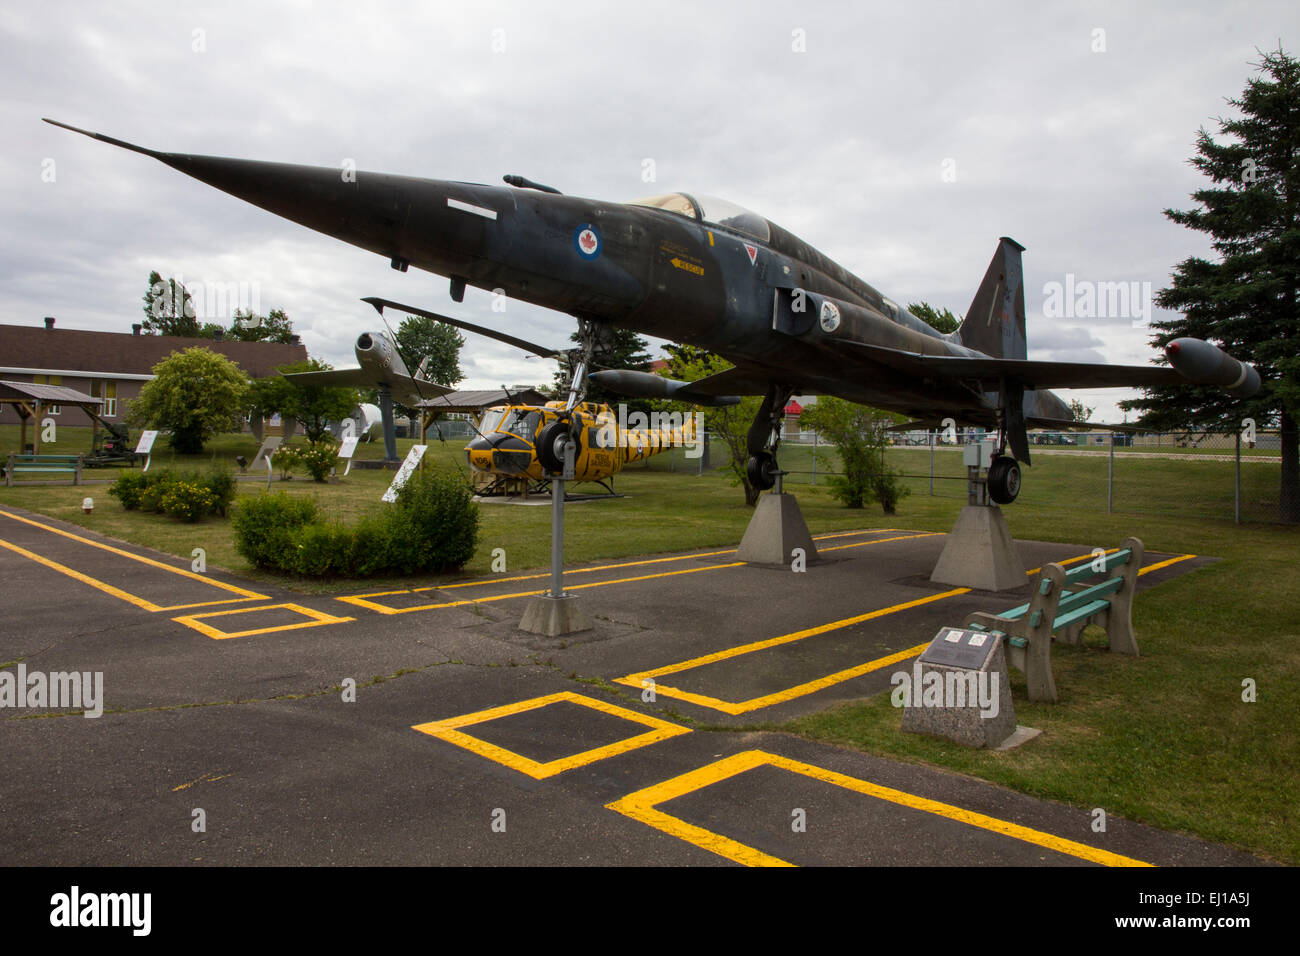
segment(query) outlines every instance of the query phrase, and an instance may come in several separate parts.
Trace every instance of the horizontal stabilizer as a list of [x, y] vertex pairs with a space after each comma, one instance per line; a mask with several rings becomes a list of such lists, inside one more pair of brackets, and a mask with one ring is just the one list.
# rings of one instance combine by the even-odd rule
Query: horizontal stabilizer
[[1139, 387], [1152, 387], [1188, 384], [1189, 380], [1172, 368], [1153, 366], [1123, 366], [1099, 364], [979, 357], [925, 355], [861, 343], [852, 343], [873, 359], [891, 367], [922, 377], [953, 379], [974, 383], [995, 390], [1002, 380], [1020, 383], [1025, 389]]
[[567, 353], [536, 344], [496, 330], [412, 306], [394, 302], [380, 297], [366, 297], [361, 300], [367, 302], [382, 315], [385, 307], [444, 323], [500, 341], [544, 358], [564, 359]]

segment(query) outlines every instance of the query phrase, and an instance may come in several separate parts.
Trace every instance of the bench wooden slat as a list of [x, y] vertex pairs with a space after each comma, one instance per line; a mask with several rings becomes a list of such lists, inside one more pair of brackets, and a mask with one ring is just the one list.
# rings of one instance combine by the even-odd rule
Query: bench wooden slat
[[1080, 620], [1090, 617], [1099, 612], [1109, 608], [1111, 602], [1104, 600], [1096, 600], [1078, 607], [1071, 611], [1057, 617], [1054, 624], [1054, 629], [1064, 628]]
[[1094, 567], [1093, 560], [1087, 563], [1066, 571], [1066, 583], [1073, 583], [1093, 575], [1107, 572], [1119, 565], [1126, 564], [1131, 557], [1132, 553], [1128, 548], [1106, 556], [1104, 569], [1100, 570]]
[[1072, 611], [1076, 606], [1119, 592], [1125, 580], [1121, 577], [1115, 577], [1083, 589], [1063, 595], [1057, 606], [1057, 614], [1053, 624], [1053, 630], [1057, 630], [1066, 625], [1060, 624], [1062, 613]]

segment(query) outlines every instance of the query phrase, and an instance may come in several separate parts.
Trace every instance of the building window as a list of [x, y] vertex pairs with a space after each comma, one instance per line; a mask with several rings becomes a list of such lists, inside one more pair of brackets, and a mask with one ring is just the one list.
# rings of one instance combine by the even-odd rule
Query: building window
[[116, 380], [91, 380], [91, 387], [90, 394], [96, 398], [102, 398], [101, 415], [106, 418], [116, 417], [117, 397]]

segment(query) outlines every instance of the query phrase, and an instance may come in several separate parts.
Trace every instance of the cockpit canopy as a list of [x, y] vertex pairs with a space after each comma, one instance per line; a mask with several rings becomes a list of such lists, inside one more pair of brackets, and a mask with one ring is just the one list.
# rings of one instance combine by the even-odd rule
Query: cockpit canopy
[[691, 195], [683, 193], [672, 193], [630, 201], [626, 204], [655, 208], [685, 216], [696, 221], [737, 232], [765, 242], [770, 241], [770, 227], [766, 219], [729, 201], [705, 195]]

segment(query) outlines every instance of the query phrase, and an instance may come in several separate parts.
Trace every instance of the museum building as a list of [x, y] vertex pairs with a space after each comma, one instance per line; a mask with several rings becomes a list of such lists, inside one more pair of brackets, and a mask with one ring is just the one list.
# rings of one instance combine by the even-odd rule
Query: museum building
[[[125, 421], [126, 403], [138, 396], [145, 382], [153, 379], [153, 368], [171, 354], [197, 346], [206, 347], [232, 360], [252, 379], [273, 376], [279, 366], [308, 359], [306, 347], [299, 342], [288, 344], [142, 334], [139, 326], [131, 333], [57, 329], [55, 318], [46, 317], [43, 327], [0, 324], [0, 380], [62, 386], [103, 399], [102, 417], [110, 421]], [[17, 424], [21, 419], [9, 405], [0, 405], [0, 424]], [[43, 413], [57, 417], [64, 411], [58, 406], [48, 406]], [[89, 424], [79, 410], [69, 425]]]

